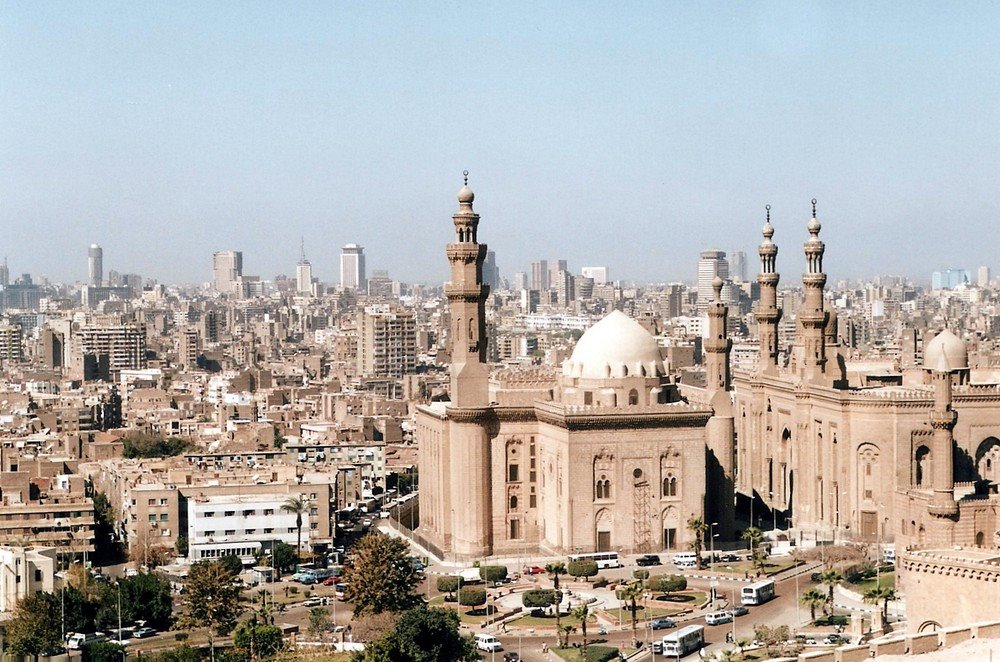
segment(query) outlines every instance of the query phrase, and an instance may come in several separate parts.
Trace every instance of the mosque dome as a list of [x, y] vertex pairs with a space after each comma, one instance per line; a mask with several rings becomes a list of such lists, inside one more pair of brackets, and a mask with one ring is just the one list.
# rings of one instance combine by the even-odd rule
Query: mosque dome
[[945, 329], [926, 345], [924, 352], [924, 369], [942, 372], [949, 372], [968, 368], [968, 352], [965, 343], [958, 336]]
[[653, 376], [665, 374], [656, 339], [637, 322], [618, 310], [612, 312], [586, 331], [576, 345], [570, 359], [563, 364], [563, 375], [588, 379], [603, 379], [630, 376]]
[[463, 186], [458, 193], [458, 202], [465, 204], [471, 204], [474, 200], [474, 193], [468, 185], [468, 171], [464, 171], [463, 174], [464, 178], [464, 182]]

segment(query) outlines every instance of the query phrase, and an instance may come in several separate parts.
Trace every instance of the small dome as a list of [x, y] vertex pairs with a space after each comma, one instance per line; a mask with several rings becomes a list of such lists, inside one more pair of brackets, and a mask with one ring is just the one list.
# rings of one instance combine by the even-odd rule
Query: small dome
[[474, 194], [467, 184], [462, 187], [458, 193], [458, 202], [466, 204], [471, 204], [474, 200]]
[[968, 353], [965, 343], [958, 336], [945, 329], [926, 345], [924, 352], [924, 368], [940, 372], [949, 372], [968, 368]]
[[576, 345], [570, 359], [563, 364], [563, 375], [591, 379], [602, 379], [644, 375], [650, 377], [664, 374], [659, 348], [654, 337], [637, 322], [616, 309], [585, 332]]

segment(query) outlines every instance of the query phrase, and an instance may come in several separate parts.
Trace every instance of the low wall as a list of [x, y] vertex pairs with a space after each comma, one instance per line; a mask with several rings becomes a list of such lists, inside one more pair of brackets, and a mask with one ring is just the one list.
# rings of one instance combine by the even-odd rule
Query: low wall
[[972, 638], [972, 631], [971, 627], [958, 627], [954, 628], [949, 628], [939, 631], [941, 647], [951, 647]]
[[883, 655], [904, 655], [907, 651], [907, 645], [906, 638], [900, 638], [877, 642], [870, 645], [873, 652], [876, 657]]
[[926, 633], [908, 636], [909, 643], [908, 652], [912, 655], [930, 652], [937, 650], [939, 646], [939, 636], [937, 632]]
[[832, 650], [813, 651], [800, 653], [797, 659], [798, 662], [835, 662], [836, 656], [836, 651], [831, 649]]
[[844, 646], [836, 649], [836, 662], [862, 662], [870, 657], [869, 645], [858, 645], [856, 646]]

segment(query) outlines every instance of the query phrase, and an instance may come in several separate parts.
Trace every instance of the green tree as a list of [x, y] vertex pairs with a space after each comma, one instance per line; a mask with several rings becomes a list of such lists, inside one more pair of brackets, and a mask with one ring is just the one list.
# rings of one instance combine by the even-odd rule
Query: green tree
[[568, 574], [576, 578], [585, 577], [589, 578], [598, 574], [598, 567], [595, 561], [591, 560], [577, 560], [570, 561], [566, 567]]
[[277, 542], [273, 544], [272, 551], [275, 571], [277, 576], [276, 579], [280, 579], [281, 573], [286, 572], [294, 566], [296, 561], [296, 554], [291, 545], [283, 542]]
[[647, 580], [650, 576], [650, 571], [644, 568], [640, 568], [633, 571], [633, 578], [638, 580], [643, 581]]
[[405, 541], [373, 531], [362, 538], [354, 547], [355, 557], [353, 565], [348, 568], [343, 578], [347, 584], [346, 597], [354, 606], [354, 616], [360, 616], [388, 611], [402, 611], [421, 603], [420, 597], [415, 592], [418, 575], [409, 557], [409, 549]]
[[557, 626], [557, 635], [560, 647], [564, 648], [568, 647], [570, 634], [576, 631], [576, 627], [570, 624]]
[[771, 627], [764, 624], [759, 624], [754, 627], [754, 633], [755, 639], [761, 642], [765, 645], [768, 656], [774, 656], [773, 647], [780, 646], [783, 650], [785, 642], [790, 638], [790, 628], [786, 625], [782, 625]]
[[61, 647], [61, 616], [58, 599], [54, 600], [48, 599], [48, 594], [31, 594], [19, 601], [12, 617], [6, 624], [6, 643], [9, 651], [18, 655], [36, 657], [53, 654]]
[[522, 594], [522, 602], [525, 608], [532, 609], [542, 609], [551, 606], [555, 600], [555, 591], [543, 589], [528, 590]]
[[243, 563], [240, 557], [234, 554], [228, 554], [221, 556], [217, 561], [235, 577], [239, 575], [244, 569]]
[[839, 571], [832, 569], [823, 571], [819, 578], [819, 583], [827, 587], [828, 591], [827, 601], [831, 607], [831, 614], [834, 600], [834, 587], [842, 582], [843, 578]]
[[555, 597], [554, 603], [555, 607], [557, 636], [561, 637], [561, 613], [562, 593], [560, 589], [560, 576], [566, 574], [567, 570], [565, 564], [561, 562], [552, 562], [545, 565], [545, 571], [552, 580]]
[[875, 587], [867, 591], [863, 596], [864, 602], [877, 606], [880, 600], [883, 602], [882, 612], [883, 622], [888, 623], [888, 602], [896, 599], [895, 590], [888, 587]]
[[316, 639], [322, 639], [326, 632], [328, 626], [331, 622], [331, 618], [329, 612], [325, 607], [319, 606], [310, 609], [308, 617], [308, 632], [310, 636]]
[[708, 530], [708, 526], [701, 517], [693, 517], [687, 520], [687, 528], [694, 534], [694, 538], [690, 544], [691, 549], [695, 553], [697, 566], [700, 570], [702, 567], [702, 562], [701, 553], [703, 546], [704, 535]]
[[189, 542], [187, 536], [181, 535], [176, 538], [175, 545], [175, 549], [178, 556], [182, 557], [186, 557], [188, 554], [189, 546]]
[[458, 615], [452, 609], [427, 608], [420, 606], [403, 612], [393, 628], [378, 639], [366, 645], [365, 650], [354, 655], [353, 660], [360, 662], [445, 662], [468, 659], [479, 659], [471, 639], [460, 636]]
[[826, 604], [827, 597], [823, 592], [816, 589], [810, 589], [801, 594], [801, 603], [806, 606], [810, 609], [811, 622], [816, 620], [816, 609]]
[[[133, 622], [143, 619], [149, 625], [159, 630], [169, 629], [172, 619], [172, 596], [170, 581], [157, 573], [141, 573], [135, 576], [122, 578], [118, 580], [122, 596], [122, 622]], [[108, 594], [114, 594], [112, 598], [117, 599], [115, 587], [110, 587]], [[104, 602], [109, 600], [107, 593]]]
[[752, 551], [757, 549], [757, 548], [763, 540], [763, 532], [758, 528], [754, 526], [749, 526], [741, 533], [741, 540], [748, 543], [749, 550]]
[[580, 625], [582, 638], [582, 656], [583, 660], [588, 660], [587, 622], [589, 617], [589, 610], [588, 605], [584, 603], [574, 609], [571, 616], [580, 621]]
[[460, 576], [450, 575], [452, 576], [442, 576], [437, 578], [437, 590], [447, 594], [446, 600], [450, 601], [454, 599], [452, 594], [457, 590], [460, 584]]
[[479, 570], [480, 578], [494, 586], [499, 582], [504, 581], [508, 575], [508, 570], [507, 566], [488, 565], [480, 566]]
[[96, 642], [85, 645], [82, 650], [82, 662], [122, 662], [125, 658], [125, 648], [116, 642], [108, 641]]
[[[624, 601], [628, 604], [631, 618], [631, 625], [633, 641], [636, 641], [637, 607], [637, 602], [642, 596], [644, 592], [643, 581], [637, 580], [619, 588], [616, 593], [616, 597], [620, 600]], [[648, 570], [646, 574], [648, 578]]]
[[181, 645], [174, 649], [150, 654], [147, 658], [144, 654], [143, 658], [155, 662], [201, 662], [201, 655], [199, 650], [187, 645]]
[[190, 630], [204, 627], [208, 628], [210, 645], [214, 659], [214, 635], [226, 635], [233, 629], [243, 608], [239, 601], [241, 590], [229, 571], [217, 562], [202, 561], [192, 565], [188, 572], [179, 623], [182, 628]]
[[176, 456], [193, 448], [193, 444], [187, 440], [177, 437], [162, 438], [144, 433], [132, 433], [123, 440], [123, 457], [128, 458], [160, 458]]
[[687, 586], [687, 578], [681, 575], [669, 575], [665, 576], [656, 576], [649, 579], [646, 586], [653, 592], [661, 592], [665, 594], [669, 597], [674, 593], [680, 592], [686, 590]]
[[100, 491], [93, 496], [94, 512], [94, 550], [95, 560], [101, 564], [119, 563], [124, 557], [124, 548], [115, 533], [116, 529], [116, 523], [113, 509], [105, 493]]
[[282, 630], [277, 626], [258, 622], [255, 616], [238, 624], [234, 632], [233, 646], [243, 659], [251, 660], [269, 659], [275, 657], [283, 648]]
[[296, 514], [297, 541], [296, 552], [301, 556], [302, 549], [301, 544], [303, 519], [302, 515], [308, 512], [309, 508], [309, 501], [300, 497], [289, 497], [281, 506], [281, 510], [287, 513]]
[[462, 606], [473, 607], [470, 613], [474, 613], [478, 607], [481, 607], [486, 604], [488, 595], [485, 588], [473, 587], [469, 587], [459, 591], [459, 604]]

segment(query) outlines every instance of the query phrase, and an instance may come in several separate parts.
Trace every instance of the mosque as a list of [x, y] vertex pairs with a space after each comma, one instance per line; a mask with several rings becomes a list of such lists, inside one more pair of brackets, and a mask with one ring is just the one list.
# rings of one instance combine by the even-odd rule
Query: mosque
[[[450, 400], [418, 407], [416, 420], [421, 482], [419, 539], [442, 559], [466, 560], [497, 556], [605, 551], [637, 553], [688, 549], [695, 535], [686, 522], [701, 517], [723, 541], [737, 537], [737, 503], [741, 523], [784, 524], [787, 536], [935, 544], [996, 544], [1000, 450], [1000, 387], [972, 382], [963, 341], [946, 330], [925, 345], [924, 370], [901, 374], [898, 386], [869, 386], [849, 365], [838, 343], [837, 316], [824, 298], [823, 245], [815, 209], [807, 225], [805, 295], [796, 317], [797, 333], [791, 348], [779, 347], [777, 247], [769, 217], [763, 229], [758, 309], [759, 363], [752, 372], [731, 372], [726, 305], [721, 302], [722, 280], [716, 280], [703, 347], [706, 378], [701, 388], [682, 383], [665, 368], [655, 337], [619, 310], [611, 313], [585, 332], [560, 370], [492, 371], [487, 363], [485, 304], [489, 292], [482, 275], [487, 245], [478, 243], [479, 217], [473, 209], [474, 195], [466, 182], [458, 194], [459, 209], [453, 217], [456, 240], [445, 249], [453, 272], [444, 290], [449, 302], [452, 357]], [[968, 456], [960, 476], [952, 453]]]

